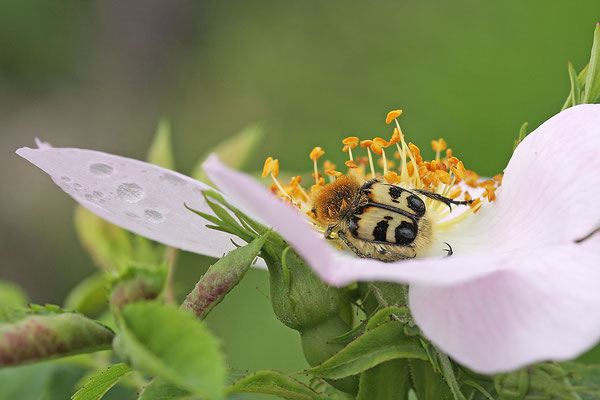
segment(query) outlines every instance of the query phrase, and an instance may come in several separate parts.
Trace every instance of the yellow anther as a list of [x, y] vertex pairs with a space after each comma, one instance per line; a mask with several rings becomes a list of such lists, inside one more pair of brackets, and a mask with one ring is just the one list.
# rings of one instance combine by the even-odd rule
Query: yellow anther
[[336, 169], [336, 165], [331, 162], [332, 161], [326, 160], [323, 165], [323, 168], [327, 170], [334, 170]]
[[488, 201], [492, 202], [493, 201], [496, 199], [495, 190], [496, 190], [495, 186], [486, 186], [485, 189], [487, 195]]
[[402, 138], [399, 131], [398, 128], [394, 128], [393, 134], [391, 138], [389, 143], [391, 144], [400, 143]]
[[346, 161], [345, 164], [348, 168], [357, 168], [359, 167], [355, 161]]
[[422, 178], [423, 178], [428, 171], [428, 170], [427, 166], [423, 165], [421, 165], [418, 170], [419, 177]]
[[504, 174], [499, 174], [495, 176], [494, 175], [493, 180], [494, 180], [500, 184], [502, 183], [503, 175]]
[[382, 138], [378, 137], [377, 137], [373, 139], [373, 142], [377, 143], [379, 145], [384, 148], [389, 146], [393, 143], [391, 143]]
[[[479, 186], [478, 185], [479, 175], [472, 171], [468, 170], [465, 172], [465, 176], [464, 180], [466, 184], [470, 186], [475, 188]], [[462, 164], [461, 162], [459, 165]]]
[[413, 176], [414, 172], [414, 167], [412, 163], [407, 163], [406, 165], [408, 174], [409, 176]]
[[439, 152], [444, 150], [447, 148], [447, 144], [443, 138], [439, 138], [438, 140], [432, 140], [431, 143], [432, 147], [434, 151]]
[[474, 200], [470, 205], [471, 208], [473, 213], [476, 213], [481, 207], [482, 203], [480, 199], [478, 198]]
[[459, 161], [456, 157], [448, 157], [447, 160], [447, 162], [451, 164], [451, 165], [456, 167]]
[[412, 143], [409, 143], [408, 146], [412, 153], [417, 165], [420, 165], [423, 161], [423, 160], [420, 154], [420, 150], [417, 146]]
[[312, 175], [313, 181], [314, 179], [316, 183], [318, 183], [317, 179], [322, 179], [322, 175], [319, 171], [317, 174], [313, 173]]
[[457, 165], [453, 168], [452, 167], [452, 171], [460, 180], [465, 179], [466, 175], [466, 171], [462, 162], [463, 161], [459, 161], [455, 164]]
[[360, 146], [364, 148], [369, 148], [373, 143], [373, 141], [371, 140], [362, 140], [364, 141], [360, 141]]
[[271, 173], [272, 169], [273, 159], [272, 157], [268, 157], [265, 162], [264, 165], [262, 174], [262, 178], [264, 178], [268, 176]]
[[462, 191], [459, 187], [457, 187], [453, 189], [448, 195], [449, 198], [455, 199], [459, 197], [461, 195]]
[[359, 138], [357, 137], [348, 137], [344, 139], [343, 138], [342, 143], [347, 146], [348, 146], [352, 149], [359, 145]]
[[326, 175], [331, 176], [335, 176], [336, 178], [341, 176], [344, 174], [341, 172], [329, 169], [326, 169], [325, 172]]
[[469, 201], [473, 199], [472, 198], [469, 193], [470, 192], [465, 191], [464, 195], [464, 199], [465, 201]]
[[387, 172], [384, 176], [384, 177], [388, 183], [393, 184], [397, 183], [399, 181], [399, 177], [398, 174], [392, 171], [387, 171]]
[[380, 156], [382, 155], [382, 150], [383, 146], [380, 144], [376, 142], [373, 142], [370, 147], [370, 151], [371, 150], [375, 153]]
[[350, 145], [345, 145], [343, 148], [343, 152], [348, 152], [350, 149], [351, 151], [351, 149]]
[[391, 122], [402, 114], [402, 110], [398, 109], [399, 110], [394, 110], [389, 112], [387, 115], [386, 120], [386, 124], [392, 123]]
[[446, 151], [446, 158], [449, 158], [453, 156], [453, 152], [452, 149], [448, 148]]
[[319, 158], [324, 154], [324, 152], [321, 147], [314, 147], [309, 156], [311, 160], [315, 161]]
[[436, 170], [435, 173], [436, 177], [442, 182], [445, 184], [449, 184], [451, 180], [450, 174], [445, 171], [441, 170]]
[[276, 159], [272, 161], [271, 173], [274, 178], [277, 178], [279, 171], [279, 164], [278, 159]]
[[435, 175], [432, 171], [427, 171], [423, 177], [422, 177], [424, 185], [427, 186], [436, 186], [436, 183], [437, 179]]
[[496, 184], [497, 183], [493, 180], [488, 180], [478, 183], [478, 186], [486, 188], [491, 187], [489, 188], [494, 188]]
[[302, 177], [300, 176], [295, 176], [291, 178], [289, 185], [290, 186], [293, 188], [296, 188], [301, 183]]

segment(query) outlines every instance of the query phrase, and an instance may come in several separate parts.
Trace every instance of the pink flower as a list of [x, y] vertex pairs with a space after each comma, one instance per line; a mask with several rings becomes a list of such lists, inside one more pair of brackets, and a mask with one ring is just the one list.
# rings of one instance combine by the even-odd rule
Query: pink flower
[[[502, 186], [496, 191], [497, 199], [445, 232], [440, 232], [437, 240], [451, 243], [454, 254], [450, 257], [432, 257], [386, 263], [370, 259], [361, 259], [333, 247], [311, 226], [297, 209], [277, 198], [251, 177], [228, 168], [213, 156], [204, 163], [205, 172], [231, 202], [254, 218], [271, 226], [289, 242], [323, 280], [337, 286], [356, 281], [390, 281], [410, 284], [410, 307], [416, 321], [427, 337], [456, 360], [478, 372], [492, 373], [510, 370], [538, 361], [571, 359], [593, 346], [600, 336], [600, 235], [594, 234], [578, 242], [600, 226], [600, 105], [579, 105], [560, 113], [544, 123], [518, 146], [505, 170]], [[20, 148], [17, 153], [47, 172], [57, 184], [84, 206], [109, 221], [146, 237], [186, 250], [218, 257], [232, 248], [228, 234], [205, 229], [202, 222], [182, 205], [211, 213], [200, 194], [207, 186], [183, 175], [139, 161], [88, 150], [43, 147], [39, 149]]]

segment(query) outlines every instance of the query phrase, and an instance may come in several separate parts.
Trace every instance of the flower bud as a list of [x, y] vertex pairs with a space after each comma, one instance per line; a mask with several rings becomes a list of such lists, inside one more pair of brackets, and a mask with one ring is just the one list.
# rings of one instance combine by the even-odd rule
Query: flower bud
[[138, 301], [155, 299], [161, 294], [165, 284], [167, 275], [167, 269], [165, 265], [151, 268], [131, 267], [109, 283], [110, 295], [109, 299], [111, 306], [119, 309], [127, 304]]
[[77, 313], [60, 310], [58, 306], [38, 306], [32, 305], [30, 310], [9, 312], [5, 309], [0, 309], [0, 366], [16, 365], [24, 363], [100, 350], [110, 349], [114, 334], [109, 328]]

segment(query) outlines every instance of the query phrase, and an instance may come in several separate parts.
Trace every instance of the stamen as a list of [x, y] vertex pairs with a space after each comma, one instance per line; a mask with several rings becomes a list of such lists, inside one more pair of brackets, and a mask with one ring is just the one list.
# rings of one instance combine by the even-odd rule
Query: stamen
[[312, 161], [313, 161], [314, 167], [314, 176], [315, 182], [318, 186], [319, 181], [318, 180], [319, 173], [318, 172], [317, 161], [324, 153], [324, 152], [321, 147], [314, 147], [309, 156]]
[[349, 154], [350, 161], [353, 161], [352, 149], [359, 145], [359, 141], [358, 137], [347, 137], [341, 142], [345, 145], [342, 151], [346, 152], [346, 150]]
[[375, 178], [375, 170], [371, 153], [371, 147], [374, 141], [370, 140], [364, 140], [360, 142], [360, 146], [364, 148], [367, 148], [368, 153], [369, 163], [371, 171], [371, 176]]
[[373, 143], [371, 147], [375, 153], [381, 156], [382, 156], [383, 162], [383, 167], [384, 175], [386, 174], [388, 170], [388, 166], [386, 156], [384, 149], [386, 147], [390, 145], [388, 142], [381, 138], [377, 137], [373, 139]]

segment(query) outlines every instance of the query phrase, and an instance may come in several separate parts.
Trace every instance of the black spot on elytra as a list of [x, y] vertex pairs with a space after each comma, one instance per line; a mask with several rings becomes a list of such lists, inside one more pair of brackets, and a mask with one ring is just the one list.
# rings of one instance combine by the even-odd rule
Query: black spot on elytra
[[378, 241], [387, 241], [386, 238], [387, 232], [389, 225], [389, 224], [386, 220], [382, 220], [377, 223], [377, 224], [373, 230], [372, 234], [373, 234], [375, 240]]
[[410, 223], [403, 221], [395, 230], [395, 239], [397, 244], [406, 245], [412, 243], [416, 237], [417, 233], [417, 228], [416, 224]]
[[410, 209], [414, 211], [417, 217], [421, 217], [425, 214], [426, 208], [425, 204], [421, 198], [419, 196], [412, 194], [407, 199], [407, 204]]
[[391, 216], [385, 216], [383, 217], [385, 220], [389, 220], [388, 221], [393, 219], [393, 217]]
[[402, 196], [404, 189], [401, 188], [397, 186], [393, 186], [393, 185], [389, 187], [389, 194], [393, 200], [395, 200]]

